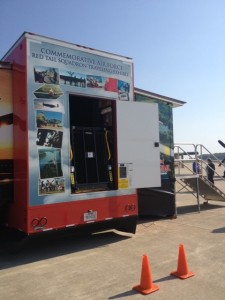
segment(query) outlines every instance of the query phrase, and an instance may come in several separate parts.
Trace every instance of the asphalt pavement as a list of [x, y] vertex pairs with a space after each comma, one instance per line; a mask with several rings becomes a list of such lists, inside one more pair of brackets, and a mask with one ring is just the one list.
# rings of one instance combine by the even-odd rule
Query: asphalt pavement
[[[66, 300], [76, 299], [80, 300], [133, 299], [177, 300], [182, 299], [203, 300], [225, 300], [225, 203], [213, 201], [207, 204], [201, 199], [201, 210], [199, 214], [196, 199], [192, 194], [185, 192], [176, 195], [178, 214], [177, 219], [157, 219], [147, 218], [139, 220], [136, 234], [132, 235], [120, 233], [113, 231], [79, 237], [69, 234], [59, 234], [41, 238], [28, 244], [20, 253], [12, 255], [7, 253], [0, 247], [0, 300]], [[179, 244], [183, 246], [188, 271], [193, 272], [195, 276], [185, 279], [180, 279], [169, 274], [178, 269]], [[132, 288], [141, 283], [141, 274], [152, 284], [158, 286], [159, 290], [147, 295], [143, 295]], [[148, 270], [142, 266], [144, 254], [148, 259]], [[147, 274], [149, 269], [150, 278]]]

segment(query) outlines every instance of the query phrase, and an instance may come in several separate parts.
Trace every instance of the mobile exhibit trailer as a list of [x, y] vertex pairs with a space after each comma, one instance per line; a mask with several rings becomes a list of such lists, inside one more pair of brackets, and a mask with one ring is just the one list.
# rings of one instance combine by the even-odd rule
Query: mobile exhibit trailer
[[1, 174], [0, 190], [1, 196], [1, 221], [6, 226], [27, 235], [58, 229], [92, 227], [98, 229], [115, 229], [135, 234], [138, 212], [137, 189], [161, 186], [160, 169], [159, 128], [158, 105], [154, 103], [145, 103], [134, 101], [133, 70], [133, 61], [129, 58], [29, 33], [24, 33], [2, 59], [0, 71], [0, 80], [4, 81], [4, 85], [0, 85], [1, 101], [0, 129], [1, 133], [0, 164], [7, 170]]

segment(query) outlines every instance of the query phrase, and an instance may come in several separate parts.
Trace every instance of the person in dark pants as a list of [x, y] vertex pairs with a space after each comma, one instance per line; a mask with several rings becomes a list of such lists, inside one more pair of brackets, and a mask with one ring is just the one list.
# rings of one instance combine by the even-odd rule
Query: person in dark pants
[[208, 180], [212, 183], [214, 184], [214, 178], [215, 166], [211, 159], [210, 158], [208, 159], [207, 160], [208, 163], [206, 168], [207, 176]]
[[[219, 164], [218, 166], [220, 167], [225, 161], [225, 157]], [[225, 178], [225, 170], [224, 173], [223, 178]]]

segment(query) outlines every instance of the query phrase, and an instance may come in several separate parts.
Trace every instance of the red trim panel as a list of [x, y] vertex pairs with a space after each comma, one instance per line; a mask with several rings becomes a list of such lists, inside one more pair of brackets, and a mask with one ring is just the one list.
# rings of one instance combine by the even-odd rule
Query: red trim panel
[[[62, 203], [39, 206], [29, 208], [28, 216], [28, 233], [32, 233], [47, 230], [58, 229], [96, 222], [108, 220], [123, 217], [129, 216], [133, 216], [138, 214], [137, 202], [137, 197], [136, 193], [131, 195], [126, 195], [114, 197], [109, 197], [90, 200], [81, 201], [77, 201]], [[97, 215], [93, 220], [87, 221], [84, 220], [84, 214], [89, 212]]]

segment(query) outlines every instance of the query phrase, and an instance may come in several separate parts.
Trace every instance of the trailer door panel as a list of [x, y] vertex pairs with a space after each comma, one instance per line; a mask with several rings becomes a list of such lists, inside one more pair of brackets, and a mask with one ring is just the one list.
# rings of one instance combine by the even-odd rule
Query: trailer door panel
[[120, 189], [127, 188], [159, 187], [161, 185], [160, 172], [160, 161], [159, 138], [159, 126], [158, 105], [156, 104], [122, 101], [117, 101], [117, 134], [118, 156], [118, 184]]

